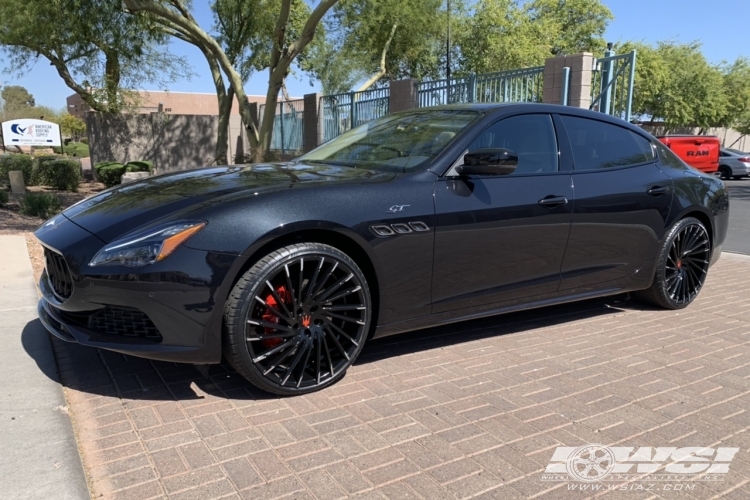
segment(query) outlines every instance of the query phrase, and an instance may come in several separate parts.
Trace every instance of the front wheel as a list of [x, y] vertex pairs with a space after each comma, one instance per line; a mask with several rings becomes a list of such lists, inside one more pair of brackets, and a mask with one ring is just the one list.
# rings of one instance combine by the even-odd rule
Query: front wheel
[[226, 340], [225, 355], [234, 368], [250, 382], [263, 390], [280, 395], [292, 395], [309, 393], [330, 385], [341, 379], [362, 350], [372, 320], [371, 298], [366, 278], [353, 259], [337, 249], [320, 243], [303, 243], [288, 246], [275, 251], [260, 260], [243, 275], [233, 289], [225, 307]]
[[678, 221], [668, 233], [658, 258], [658, 266], [651, 288], [637, 293], [641, 298], [664, 308], [669, 309], [682, 309], [691, 303], [701, 290], [706, 277], [710, 261], [710, 237], [704, 225], [697, 219], [690, 217]]

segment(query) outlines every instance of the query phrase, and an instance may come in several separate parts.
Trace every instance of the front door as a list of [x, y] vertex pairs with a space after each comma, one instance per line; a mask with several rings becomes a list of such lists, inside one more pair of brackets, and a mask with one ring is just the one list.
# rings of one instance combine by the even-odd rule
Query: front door
[[555, 292], [560, 284], [560, 269], [570, 228], [573, 203], [573, 193], [569, 172], [560, 172], [557, 141], [552, 118], [545, 114], [529, 114], [505, 118], [489, 127], [468, 149], [491, 148], [507, 148], [517, 153], [519, 161], [516, 171], [510, 175], [454, 177], [443, 177], [435, 184], [436, 224], [433, 281], [433, 313], [470, 308], [478, 310], [492, 308], [494, 304]]

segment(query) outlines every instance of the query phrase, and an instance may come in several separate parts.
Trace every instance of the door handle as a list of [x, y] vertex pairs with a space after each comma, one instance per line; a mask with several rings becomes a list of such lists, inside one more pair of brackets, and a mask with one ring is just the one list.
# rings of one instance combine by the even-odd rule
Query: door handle
[[538, 201], [538, 204], [549, 208], [553, 208], [559, 206], [564, 205], [568, 203], [568, 199], [563, 196], [553, 197], [555, 196], [549, 196], [551, 197], [546, 197]]
[[652, 188], [647, 191], [647, 194], [654, 196], [660, 196], [669, 192], [669, 187], [665, 187], [657, 186]]

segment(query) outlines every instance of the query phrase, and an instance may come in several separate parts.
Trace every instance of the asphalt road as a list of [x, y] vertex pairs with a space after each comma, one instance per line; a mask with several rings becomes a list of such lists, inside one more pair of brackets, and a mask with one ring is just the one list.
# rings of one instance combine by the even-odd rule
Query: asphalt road
[[728, 234], [723, 247], [724, 251], [736, 252], [750, 255], [750, 178], [744, 178], [740, 180], [730, 180], [724, 181], [728, 188], [730, 193], [730, 222]]

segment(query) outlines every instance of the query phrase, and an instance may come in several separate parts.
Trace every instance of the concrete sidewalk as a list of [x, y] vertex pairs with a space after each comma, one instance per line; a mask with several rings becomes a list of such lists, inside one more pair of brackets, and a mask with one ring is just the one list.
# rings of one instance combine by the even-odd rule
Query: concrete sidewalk
[[0, 240], [0, 319], [0, 384], [3, 404], [0, 408], [0, 433], [2, 444], [0, 451], [0, 477], [2, 481], [2, 499], [88, 499], [89, 494], [62, 388], [59, 383], [59, 376], [48, 333], [38, 320], [36, 306], [38, 300], [24, 236], [1, 235]]

